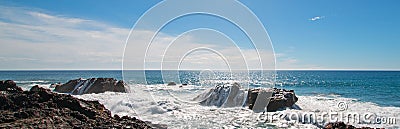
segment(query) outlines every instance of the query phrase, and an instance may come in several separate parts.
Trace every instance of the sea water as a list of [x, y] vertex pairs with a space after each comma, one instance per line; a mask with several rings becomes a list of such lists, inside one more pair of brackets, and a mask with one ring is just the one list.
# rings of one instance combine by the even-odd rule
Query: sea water
[[[350, 117], [346, 114], [355, 114], [361, 117], [369, 116], [370, 121], [360, 120], [357, 122], [352, 121], [346, 122], [353, 125], [360, 126], [395, 128], [400, 128], [400, 96], [398, 92], [400, 89], [400, 72], [396, 71], [277, 71], [274, 86], [278, 88], [290, 89], [294, 89], [299, 100], [296, 104], [296, 108], [282, 110], [275, 112], [259, 113], [255, 113], [245, 107], [228, 107], [202, 106], [192, 99], [203, 93], [217, 84], [224, 83], [242, 82], [246, 81], [250, 88], [264, 87], [265, 78], [256, 78], [259, 76], [252, 76], [248, 79], [233, 79], [229, 77], [227, 72], [214, 72], [211, 74], [204, 74], [200, 71], [163, 71], [153, 70], [151, 71], [145, 71], [145, 82], [140, 79], [144, 72], [136, 71], [131, 71], [129, 80], [125, 80], [129, 85], [131, 93], [117, 93], [109, 92], [98, 94], [75, 95], [77, 97], [89, 100], [97, 100], [104, 104], [114, 114], [135, 116], [141, 119], [155, 123], [164, 124], [171, 128], [263, 128], [267, 127], [274, 128], [318, 128], [329, 122], [327, 113], [334, 114], [340, 121]], [[21, 87], [26, 90], [35, 85], [46, 87], [53, 83], [65, 83], [69, 80], [80, 78], [107, 77], [109, 78], [124, 79], [122, 72], [118, 70], [91, 70], [87, 71], [0, 71], [0, 80], [13, 80]], [[171, 73], [178, 73], [178, 78], [174, 81], [179, 84], [175, 86], [166, 86], [167, 81], [162, 80]], [[311, 120], [318, 119], [319, 116], [324, 119], [319, 122], [305, 121], [297, 117], [309, 113], [316, 115]], [[180, 87], [180, 83], [184, 83], [189, 85]], [[258, 74], [258, 71], [251, 71], [252, 74]]]

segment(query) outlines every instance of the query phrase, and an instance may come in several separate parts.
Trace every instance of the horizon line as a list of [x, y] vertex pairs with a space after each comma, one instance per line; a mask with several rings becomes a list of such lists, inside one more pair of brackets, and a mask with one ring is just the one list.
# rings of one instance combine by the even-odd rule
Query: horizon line
[[[277, 71], [400, 71], [400, 69], [274, 69]], [[116, 71], [120, 70], [123, 71], [122, 69], [0, 69], [0, 71], [97, 71]], [[201, 71], [201, 69], [181, 69], [179, 70], [186, 71]], [[226, 71], [226, 69], [215, 69], [218, 71]], [[129, 70], [134, 70], [138, 71], [143, 69], [126, 69]], [[250, 69], [248, 70], [253, 71], [259, 70], [261, 69]], [[165, 70], [169, 70], [167, 71], [174, 70], [178, 70], [176, 69], [162, 69]], [[144, 69], [147, 70], [162, 70], [160, 69]]]

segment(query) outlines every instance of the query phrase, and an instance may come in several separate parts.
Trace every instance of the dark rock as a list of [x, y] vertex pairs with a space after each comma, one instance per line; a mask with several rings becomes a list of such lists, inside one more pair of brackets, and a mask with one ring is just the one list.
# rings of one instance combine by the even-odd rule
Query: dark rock
[[170, 82], [166, 85], [169, 86], [173, 86], [177, 84], [174, 82]]
[[[265, 106], [267, 106], [267, 111], [271, 112], [272, 111], [276, 111], [280, 109], [283, 109], [287, 107], [292, 107], [296, 103], [298, 99], [295, 94], [293, 90], [277, 89], [278, 88], [266, 89], [249, 89], [246, 98], [244, 89], [240, 89], [240, 85], [237, 83], [232, 84], [234, 85], [224, 84], [218, 85], [199, 95], [194, 98], [195, 101], [200, 101], [200, 105], [211, 106], [224, 107], [247, 106], [255, 112], [264, 111]], [[255, 108], [254, 107], [256, 100], [261, 102], [265, 102], [264, 106], [263, 104], [259, 105]], [[265, 100], [257, 100], [257, 98], [262, 91], [262, 93]]]
[[5, 80], [7, 81], [0, 81], [0, 91], [3, 91], [9, 93], [16, 93], [24, 91], [21, 89], [23, 88], [18, 87], [14, 81], [10, 80]]
[[116, 79], [110, 78], [94, 78], [84, 79], [80, 78], [80, 79], [71, 80], [66, 83], [65, 84], [56, 86], [55, 89], [56, 92], [65, 93], [70, 93], [76, 95], [86, 94], [95, 93], [103, 93], [107, 91], [118, 92], [128, 92], [128, 88], [127, 84], [122, 81], [117, 81]]
[[[267, 111], [271, 112], [274, 111], [288, 107], [292, 107], [298, 100], [293, 90], [289, 90], [273, 88], [272, 91], [273, 92], [272, 95], [271, 99], [270, 99], [267, 107]], [[266, 90], [264, 89], [251, 89], [247, 91], [249, 92], [248, 93], [246, 105], [249, 106], [250, 109], [252, 109], [255, 102], [259, 93], [262, 91], [260, 90]]]
[[324, 128], [322, 129], [374, 129], [376, 128], [367, 127], [363, 127], [359, 128], [358, 126], [358, 128], [354, 126], [350, 125], [347, 124], [347, 125], [343, 122], [331, 122], [327, 124], [326, 124]]
[[150, 124], [132, 117], [126, 116], [122, 117], [123, 121], [118, 115], [111, 116], [111, 112], [108, 110], [101, 104], [97, 101], [88, 101], [75, 98], [70, 95], [54, 93], [47, 89], [36, 86], [32, 87], [29, 91], [23, 91], [18, 87], [9, 81], [0, 81], [2, 89], [8, 92], [0, 94], [0, 128], [152, 128]]

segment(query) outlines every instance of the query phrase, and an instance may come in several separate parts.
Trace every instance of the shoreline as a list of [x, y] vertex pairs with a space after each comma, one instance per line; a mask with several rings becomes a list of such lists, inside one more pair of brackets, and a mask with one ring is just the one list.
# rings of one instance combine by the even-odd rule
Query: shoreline
[[0, 128], [33, 128], [31, 127], [39, 128], [114, 128], [151, 128], [151, 123], [142, 121], [134, 117], [113, 115], [111, 117], [111, 111], [105, 108], [104, 105], [96, 101], [88, 101], [83, 99], [79, 99], [68, 94], [61, 94], [55, 93], [48, 89], [37, 86], [32, 87], [29, 91], [24, 91], [11, 80], [4, 81], [1, 81], [0, 88], [0, 103], [1, 101], [0, 110], [1, 114], [0, 119]]
[[[375, 110], [382, 111], [386, 111], [382, 114], [388, 113], [393, 115], [391, 112], [397, 111], [400, 112], [399, 107], [386, 107], [370, 102], [364, 102], [360, 101], [350, 98], [346, 98], [339, 96], [330, 96], [328, 95], [324, 96], [300, 95], [296, 94], [298, 95], [300, 101], [295, 104], [299, 105], [302, 110], [296, 110], [288, 109], [281, 111], [277, 111], [285, 113], [302, 112], [306, 112], [310, 111], [315, 112], [321, 112], [330, 110], [334, 110], [336, 109], [326, 108], [327, 107], [336, 107], [338, 100], [346, 100], [350, 104], [356, 104], [355, 107], [359, 109], [363, 109], [368, 107]], [[80, 98], [86, 100], [96, 100], [98, 101], [110, 110], [112, 114], [120, 114], [134, 116], [134, 115], [127, 113], [121, 113], [116, 112], [115, 106], [123, 106], [121, 107], [132, 105], [136, 101], [132, 101], [133, 103], [128, 102], [126, 105], [122, 104], [106, 102], [109, 100], [99, 100], [106, 97], [116, 97], [113, 95], [119, 95], [112, 93], [105, 93], [94, 94], [78, 95], [72, 95], [75, 97]], [[384, 127], [397, 127], [399, 126], [389, 124], [384, 126], [379, 124], [351, 124], [357, 127], [362, 127], [366, 126], [379, 128]], [[321, 104], [316, 102], [323, 102], [322, 105], [326, 106], [325, 108], [317, 106]], [[160, 121], [153, 118], [148, 120], [152, 121]], [[41, 85], [48, 88], [50, 86], [47, 84]], [[387, 111], [387, 108], [395, 108], [390, 111]], [[119, 100], [124, 98], [117, 98], [111, 101]], [[275, 123], [277, 124], [281, 124], [286, 122], [284, 121], [278, 121], [282, 123]], [[162, 85], [166, 85], [164, 84], [156, 84], [155, 87]], [[354, 109], [350, 109], [349, 112], [355, 111]], [[162, 124], [163, 119], [158, 123]], [[42, 79], [43, 83], [47, 79]], [[303, 108], [308, 105], [310, 106], [307, 108]], [[211, 109], [209, 110], [217, 110], [219, 109]], [[394, 116], [400, 116], [400, 114], [398, 114]], [[120, 93], [123, 94], [129, 94], [127, 93]], [[141, 85], [140, 83], [135, 85]], [[311, 106], [310, 103], [314, 103]], [[133, 85], [128, 85], [131, 87]], [[112, 96], [107, 96], [110, 94]], [[103, 95], [107, 95], [105, 96], [103, 98]], [[301, 126], [300, 124], [296, 126]], [[322, 126], [324, 125], [320, 125], [320, 127]], [[309, 110], [314, 109], [316, 110]], [[354, 106], [349, 106], [352, 107]], [[173, 110], [175, 109], [170, 109]]]

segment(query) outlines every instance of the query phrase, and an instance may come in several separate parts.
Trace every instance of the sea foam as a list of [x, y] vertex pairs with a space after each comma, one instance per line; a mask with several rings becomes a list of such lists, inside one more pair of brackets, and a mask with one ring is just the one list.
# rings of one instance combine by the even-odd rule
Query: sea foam
[[[382, 107], [370, 102], [362, 102], [349, 98], [345, 98], [338, 96], [298, 96], [300, 100], [296, 103], [298, 107], [297, 109], [287, 109], [282, 111], [262, 113], [255, 113], [246, 107], [239, 106], [233, 107], [227, 107], [211, 105], [203, 106], [197, 101], [192, 101], [196, 96], [207, 91], [207, 88], [195, 86], [190, 86], [179, 88], [179, 86], [151, 85], [131, 85], [131, 93], [119, 93], [109, 92], [98, 94], [94, 94], [76, 95], [76, 97], [89, 100], [98, 100], [108, 108], [113, 114], [134, 116], [147, 121], [158, 124], [167, 124], [169, 128], [219, 128], [223, 127], [228, 128], [264, 128], [268, 127], [283, 128], [319, 128], [326, 124], [328, 121], [313, 123], [302, 122], [295, 119], [287, 119], [290, 117], [277, 117], [273, 118], [273, 114], [304, 114], [312, 112], [316, 114], [324, 112], [349, 112], [362, 114], [369, 113], [381, 118], [395, 117], [397, 123], [391, 124], [348, 123], [358, 127], [365, 126], [374, 127], [399, 128], [400, 107]], [[342, 102], [348, 106], [345, 110], [339, 109], [337, 105]]]

